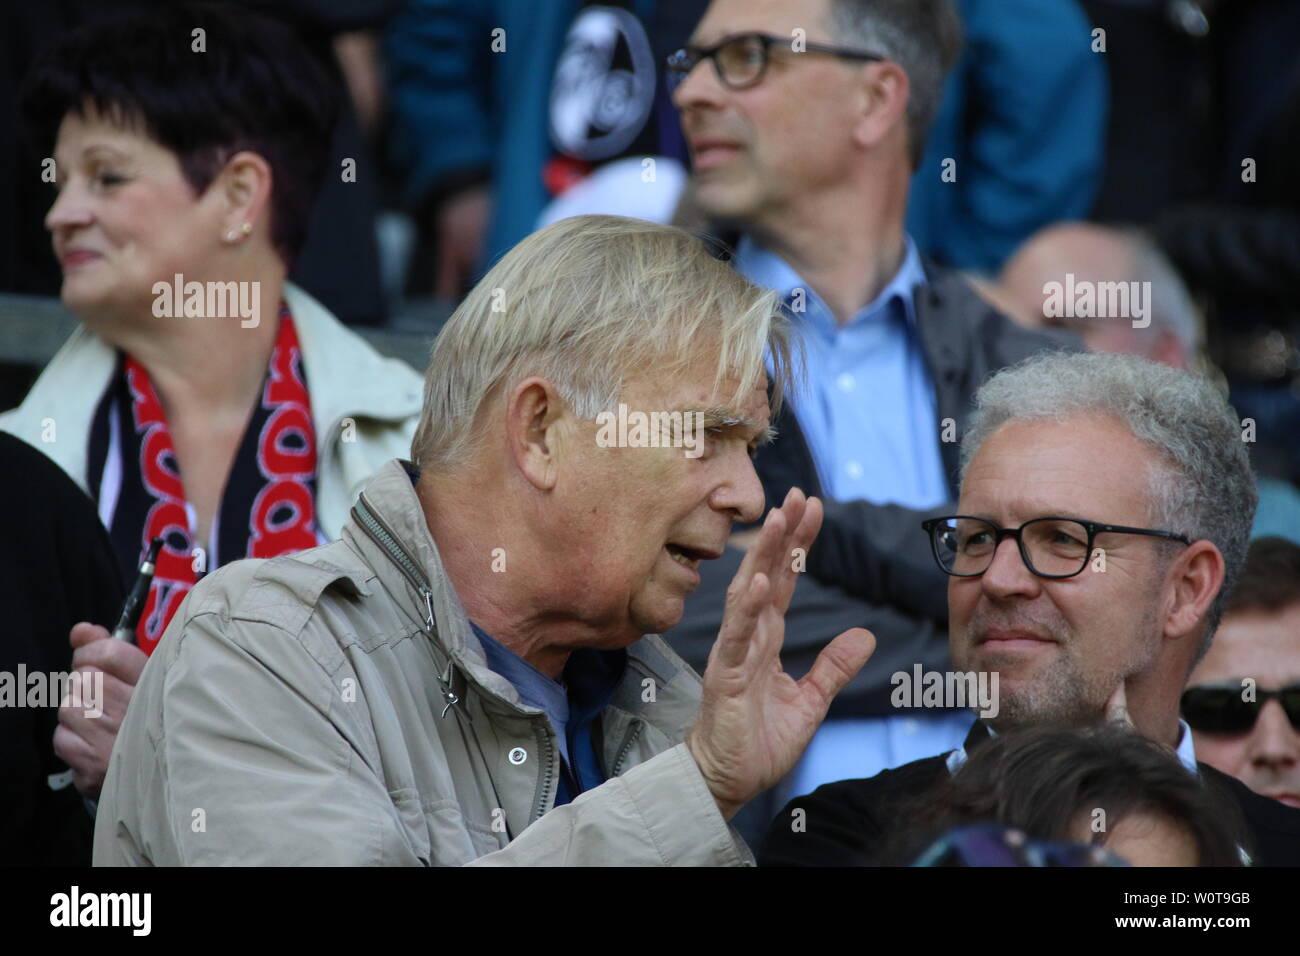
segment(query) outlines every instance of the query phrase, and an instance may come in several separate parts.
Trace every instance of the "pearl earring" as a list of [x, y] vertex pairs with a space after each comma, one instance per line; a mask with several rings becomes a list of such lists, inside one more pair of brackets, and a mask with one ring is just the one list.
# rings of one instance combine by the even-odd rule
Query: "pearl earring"
[[227, 233], [225, 238], [228, 243], [233, 243], [237, 241], [239, 237], [239, 235], [236, 231], [232, 230]]

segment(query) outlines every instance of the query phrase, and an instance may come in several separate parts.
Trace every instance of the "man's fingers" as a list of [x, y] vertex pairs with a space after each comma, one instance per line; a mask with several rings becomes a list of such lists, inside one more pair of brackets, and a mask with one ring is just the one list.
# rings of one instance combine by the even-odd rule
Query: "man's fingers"
[[797, 552], [801, 552], [805, 561], [808, 552], [820, 529], [824, 514], [824, 510], [819, 498], [808, 498], [805, 504], [799, 524], [793, 527], [786, 540], [780, 565], [774, 569], [774, 604], [780, 613], [784, 614], [788, 608], [797, 584], [799, 572], [795, 570]]
[[780, 509], [772, 509], [765, 517], [758, 531], [758, 538], [746, 553], [727, 591], [728, 608], [735, 597], [747, 592], [749, 582], [758, 571], [765, 569], [765, 548], [770, 550], [773, 536], [780, 538], [785, 532], [785, 519]]
[[821, 651], [809, 672], [799, 682], [799, 688], [804, 691], [811, 689], [817, 696], [822, 709], [828, 708], [835, 696], [860, 670], [873, 654], [876, 647], [876, 640], [872, 632], [862, 628], [852, 628], [840, 634]]
[[711, 662], [729, 668], [743, 666], [763, 607], [769, 600], [770, 582], [766, 575], [760, 572], [747, 580], [747, 586], [744, 591], [733, 595], [729, 587], [726, 612], [715, 647]]

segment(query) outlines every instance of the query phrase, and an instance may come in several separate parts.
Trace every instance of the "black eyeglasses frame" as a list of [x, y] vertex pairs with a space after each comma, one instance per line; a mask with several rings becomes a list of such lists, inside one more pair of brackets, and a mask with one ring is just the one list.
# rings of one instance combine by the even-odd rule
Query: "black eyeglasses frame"
[[[990, 556], [990, 566], [998, 548], [1006, 537], [1011, 537], [1015, 540], [1023, 562], [1032, 573], [1041, 578], [1055, 580], [1073, 578], [1084, 571], [1093, 552], [1096, 535], [1104, 533], [1133, 534], [1171, 539], [1190, 546], [1191, 540], [1184, 535], [1173, 532], [1100, 523], [1074, 517], [1056, 516], [1046, 516], [1028, 520], [1016, 528], [1003, 528], [988, 519], [975, 516], [959, 514], [935, 517], [922, 522], [921, 527], [928, 533], [935, 562], [949, 576], [965, 578], [979, 577], [987, 571], [987, 567], [977, 573], [960, 574], [946, 568], [940, 555], [938, 543], [934, 529], [944, 522], [960, 519], [978, 521], [986, 525], [996, 533], [996, 542]], [[1067, 574], [1044, 574], [1035, 569], [1023, 540], [1023, 531], [1028, 525], [1046, 521], [1071, 521], [1085, 528], [1088, 536], [1084, 559], [1081, 566], [1077, 571]]]
[[[772, 46], [792, 44], [792, 40], [759, 32], [745, 32], [725, 37], [709, 47], [686, 45], [666, 57], [667, 76], [670, 88], [676, 88], [703, 59], [711, 59], [719, 82], [728, 89], [739, 90], [751, 88], [762, 81], [770, 61], [770, 50]], [[724, 48], [735, 42], [756, 39], [761, 43], [762, 60], [754, 79], [737, 84], [727, 80], [717, 54]], [[791, 52], [799, 53], [806, 52], [818, 53], [865, 62], [882, 62], [889, 58], [877, 53], [811, 42], [803, 42], [800, 50]]]

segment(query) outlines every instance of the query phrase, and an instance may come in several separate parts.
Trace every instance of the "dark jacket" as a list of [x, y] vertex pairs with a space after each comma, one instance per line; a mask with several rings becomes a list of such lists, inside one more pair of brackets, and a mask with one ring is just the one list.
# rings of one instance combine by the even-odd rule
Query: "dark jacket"
[[[877, 652], [835, 702], [833, 716], [871, 716], [897, 713], [889, 704], [889, 675], [917, 664], [941, 670], [948, 666], [946, 580], [934, 562], [920, 521], [936, 514], [951, 513], [952, 502], [927, 511], [867, 502], [825, 500], [814, 462], [795, 413], [786, 405], [774, 422], [779, 438], [760, 452], [756, 464], [769, 504], [781, 502], [792, 485], [824, 499], [826, 514], [822, 529], [808, 556], [807, 576], [800, 581], [787, 616], [783, 661], [793, 676], [803, 676], [827, 641], [849, 626], [865, 626], [877, 636]], [[916, 322], [936, 399], [936, 433], [943, 437], [945, 420], [952, 419], [952, 441], [940, 441], [940, 452], [954, 503], [956, 499], [959, 447], [976, 389], [993, 373], [1047, 348], [1077, 348], [1077, 340], [1070, 334], [1024, 329], [989, 306], [958, 273], [926, 262], [927, 284], [916, 290]], [[739, 565], [740, 553], [729, 548], [723, 558], [701, 565], [702, 583], [687, 601], [682, 623], [667, 635], [673, 647], [701, 672], [720, 626], [726, 588]]]
[[[947, 754], [919, 760], [866, 779], [840, 781], [817, 788], [813, 793], [795, 798], [774, 818], [758, 862], [764, 866], [836, 866], [875, 865], [882, 850], [948, 777]], [[1239, 806], [1251, 844], [1247, 848], [1257, 866], [1300, 866], [1300, 811], [1254, 793], [1240, 781], [1204, 763], [1197, 763], [1203, 781]], [[988, 738], [987, 728], [977, 720], [964, 744], [968, 752]]]
[[[5, 611], [5, 625], [0, 631], [0, 672], [17, 676], [21, 664], [27, 675], [65, 673], [71, 668], [70, 628], [81, 620], [112, 627], [119, 613], [125, 592], [114, 553], [92, 503], [54, 462], [16, 437], [0, 432], [0, 498], [7, 504], [0, 511], [0, 595]], [[0, 865], [90, 865], [93, 822], [71, 782], [53, 791], [47, 779], [68, 769], [55, 754], [53, 744], [59, 701], [49, 700], [46, 706], [0, 706]], [[26, 699], [31, 683], [16, 692]], [[78, 441], [74, 434], [61, 440]]]

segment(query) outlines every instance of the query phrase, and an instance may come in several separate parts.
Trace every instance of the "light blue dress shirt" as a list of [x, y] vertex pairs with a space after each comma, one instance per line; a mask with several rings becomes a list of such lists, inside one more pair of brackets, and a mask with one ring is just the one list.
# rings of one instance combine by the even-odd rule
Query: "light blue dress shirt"
[[951, 498], [940, 452], [936, 399], [916, 327], [914, 289], [927, 281], [915, 244], [907, 237], [903, 265], [876, 298], [841, 326], [823, 301], [782, 258], [744, 236], [737, 247], [736, 269], [753, 283], [779, 292], [790, 306], [806, 365], [806, 380], [790, 397], [790, 403], [808, 442], [825, 495], [838, 500], [862, 499], [880, 504], [893, 503], [919, 509], [929, 508]]
[[[915, 242], [908, 235], [903, 263], [877, 297], [840, 326], [829, 308], [784, 259], [745, 236], [738, 242], [734, 267], [751, 282], [781, 293], [791, 311], [804, 356], [806, 379], [788, 398], [810, 448], [824, 495], [837, 500], [863, 499], [878, 504], [898, 504], [917, 509], [933, 508], [951, 497], [941, 458], [935, 395], [916, 325], [914, 291], [927, 280]], [[863, 777], [960, 746], [974, 718], [967, 712], [942, 711], [875, 718], [829, 720], [819, 729], [788, 782], [791, 794], [804, 794], [827, 782]]]

